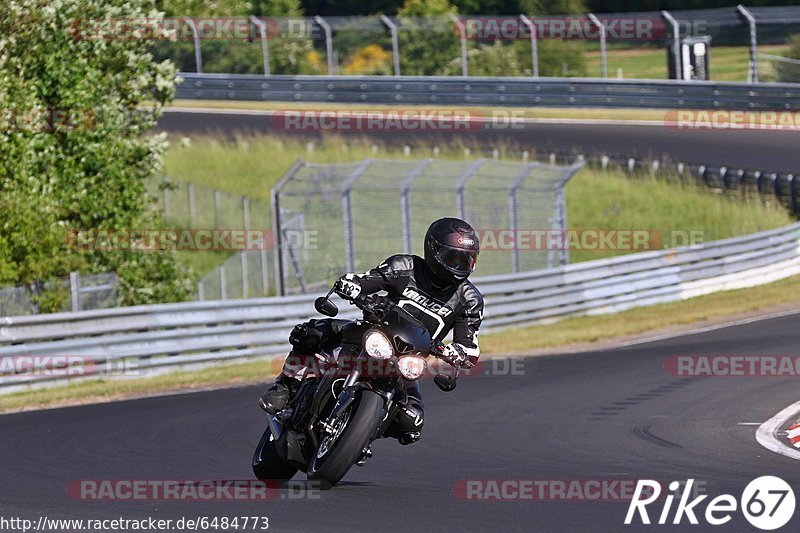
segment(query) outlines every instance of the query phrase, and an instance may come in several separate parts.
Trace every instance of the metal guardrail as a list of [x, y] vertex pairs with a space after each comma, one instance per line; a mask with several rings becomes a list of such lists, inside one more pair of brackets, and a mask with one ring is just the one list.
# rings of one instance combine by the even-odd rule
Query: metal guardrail
[[[0, 394], [39, 384], [50, 383], [117, 371], [130, 361], [138, 375], [189, 365], [283, 354], [288, 350], [287, 335], [292, 326], [313, 314], [313, 295], [229, 301], [197, 302], [130, 307], [80, 312], [0, 318]], [[741, 237], [717, 241], [682, 249], [659, 250], [529, 272], [478, 278], [474, 280], [486, 298], [485, 329], [493, 330], [576, 314], [597, 314], [621, 311], [632, 307], [679, 300], [711, 292], [756, 285], [800, 273], [800, 222], [789, 226]], [[30, 359], [69, 354], [79, 360], [71, 376], [64, 370], [11, 373], [10, 369], [30, 363]], [[342, 305], [344, 319], [356, 316], [355, 309]]]
[[274, 76], [180, 73], [184, 81], [178, 86], [176, 97], [180, 99], [198, 99], [379, 104], [390, 105], [472, 105], [495, 106], [611, 107], [758, 110], [800, 109], [800, 84], [717, 82], [694, 82], [639, 80], [605, 80], [574, 78], [546, 78], [540, 79], [485, 77], [345, 76]]

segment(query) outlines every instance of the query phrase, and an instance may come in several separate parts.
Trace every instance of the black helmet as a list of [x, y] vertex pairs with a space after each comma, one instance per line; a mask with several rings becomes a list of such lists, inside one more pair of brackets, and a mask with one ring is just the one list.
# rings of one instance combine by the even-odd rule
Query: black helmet
[[426, 263], [438, 278], [448, 284], [457, 284], [463, 281], [473, 272], [480, 248], [479, 239], [473, 228], [465, 221], [455, 218], [442, 218], [432, 223], [428, 229], [425, 237], [424, 254]]

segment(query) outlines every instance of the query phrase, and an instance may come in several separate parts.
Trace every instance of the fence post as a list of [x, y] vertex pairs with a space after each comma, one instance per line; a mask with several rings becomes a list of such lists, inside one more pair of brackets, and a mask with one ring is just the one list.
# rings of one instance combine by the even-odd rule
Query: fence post
[[190, 28], [192, 32], [194, 45], [196, 68], [196, 73], [202, 73], [203, 71], [202, 58], [200, 45], [200, 41], [196, 25], [192, 19], [185, 17], [184, 21]]
[[601, 63], [602, 77], [607, 79], [607, 65], [606, 42], [606, 29], [604, 25], [593, 13], [589, 13], [588, 17], [592, 23], [596, 25], [600, 31], [600, 41], [601, 59]]
[[218, 267], [219, 271], [220, 295], [220, 300], [227, 300], [226, 279], [226, 272], [225, 265], [223, 264]]
[[319, 16], [315, 16], [314, 19], [317, 24], [322, 28], [325, 34], [326, 47], [327, 59], [328, 75], [333, 75], [337, 73], [334, 70], [334, 59], [333, 54], [332, 33], [331, 28], [323, 18]]
[[467, 54], [466, 27], [459, 18], [452, 12], [448, 14], [450, 18], [455, 24], [459, 30], [461, 46], [462, 74], [463, 77], [468, 77]]
[[520, 18], [522, 21], [528, 28], [530, 32], [532, 63], [532, 77], [539, 78], [538, 44], [538, 36], [536, 28], [532, 21], [525, 15], [521, 13]]
[[215, 229], [219, 229], [221, 224], [221, 191], [218, 189], [214, 189], [214, 207], [215, 225]]
[[663, 9], [661, 12], [662, 17], [672, 26], [673, 38], [672, 50], [675, 66], [676, 79], [681, 80], [683, 79], [682, 73], [682, 69], [680, 39], [680, 26], [676, 19], [673, 18], [670, 13]]
[[205, 286], [203, 280], [198, 281], [198, 300], [200, 301], [204, 301], [205, 299]]
[[517, 236], [519, 221], [517, 199], [517, 190], [525, 179], [530, 175], [530, 171], [538, 165], [538, 163], [528, 163], [523, 165], [522, 169], [512, 182], [509, 188], [508, 196], [509, 216], [509, 224], [515, 244], [512, 248], [512, 252], [511, 256], [512, 262], [512, 272], [519, 272], [520, 268], [519, 253], [519, 249], [517, 245]]
[[166, 220], [169, 220], [171, 217], [170, 211], [169, 178], [165, 175], [163, 178], [163, 188], [164, 210], [164, 216]]
[[371, 157], [361, 162], [342, 185], [342, 200], [343, 216], [344, 238], [346, 267], [348, 272], [355, 272], [355, 249], [351, 199], [351, 190], [355, 182], [358, 178], [371, 164], [374, 160]]
[[254, 16], [250, 16], [250, 19], [253, 24], [259, 28], [261, 40], [263, 66], [264, 76], [270, 76], [270, 68], [269, 61], [270, 57], [266, 29], [266, 24], [261, 20]]
[[[249, 294], [249, 288], [248, 265], [247, 261], [249, 250], [246, 244], [244, 249], [239, 252], [241, 260], [242, 286], [242, 290], [243, 298], [247, 298]], [[242, 204], [243, 224], [246, 236], [245, 243], [251, 242], [249, 234], [250, 224], [250, 206], [249, 197], [243, 194], [242, 199]]]
[[469, 180], [476, 174], [479, 169], [486, 161], [485, 159], [478, 159], [473, 162], [459, 178], [456, 184], [456, 189], [457, 207], [459, 216], [462, 220], [466, 220], [466, 213], [465, 188]]
[[408, 175], [402, 184], [401, 189], [401, 212], [402, 226], [404, 249], [404, 253], [411, 254], [412, 247], [411, 232], [411, 219], [409, 195], [410, 189], [414, 182], [424, 170], [432, 161], [432, 159], [426, 159], [419, 163]]
[[[273, 233], [274, 258], [275, 282], [277, 296], [284, 296], [286, 291], [284, 276], [283, 263], [282, 229], [282, 219], [280, 203], [280, 194], [283, 188], [290, 179], [305, 165], [305, 161], [301, 158], [297, 158], [281, 179], [270, 191], [272, 207]], [[262, 275], [266, 276], [266, 252], [262, 251]], [[265, 293], [267, 290], [267, 284], [265, 281]]]
[[387, 26], [390, 31], [391, 36], [393, 57], [394, 75], [396, 76], [400, 76], [399, 49], [398, 40], [397, 27], [385, 14], [380, 16], [382, 22]]
[[757, 45], [757, 23], [755, 18], [750, 12], [750, 11], [741, 4], [737, 6], [737, 10], [746, 20], [749, 26], [750, 40], [750, 56], [748, 72], [748, 81], [751, 83], [758, 83], [759, 79], [758, 68]]
[[72, 270], [69, 277], [70, 282], [71, 308], [72, 312], [76, 312], [80, 311], [80, 277], [78, 273]]
[[188, 195], [189, 211], [189, 218], [190, 228], [194, 228], [195, 226], [196, 209], [195, 190], [193, 182], [189, 182], [187, 186]]

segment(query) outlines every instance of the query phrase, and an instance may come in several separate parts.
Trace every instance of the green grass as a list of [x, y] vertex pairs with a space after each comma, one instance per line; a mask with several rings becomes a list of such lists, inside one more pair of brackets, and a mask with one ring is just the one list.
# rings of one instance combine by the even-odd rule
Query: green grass
[[[618, 49], [608, 48], [607, 53], [607, 61], [608, 77], [613, 78], [618, 77], [618, 69], [622, 69], [622, 78], [667, 79], [667, 51], [663, 48], [646, 48]], [[747, 73], [749, 61], [749, 47], [716, 46], [712, 44], [710, 62], [711, 79], [715, 81], [747, 81]], [[589, 77], [600, 77], [602, 73], [601, 66], [601, 56], [599, 51], [587, 51], [587, 65]], [[758, 51], [783, 56], [789, 50], [787, 45], [771, 45], [769, 46], [759, 46]], [[768, 80], [771, 73], [771, 64], [767, 62], [760, 62], [761, 76]]]
[[[757, 287], [721, 292], [676, 302], [632, 309], [621, 313], [595, 316], [572, 317], [549, 325], [538, 325], [481, 335], [481, 346], [485, 358], [493, 354], [522, 354], [530, 350], [551, 348], [609, 340], [620, 336], [657, 332], [669, 327], [685, 325], [704, 320], [720, 320], [739, 314], [760, 312], [800, 301], [800, 275]], [[117, 380], [97, 379], [40, 390], [28, 391], [0, 396], [0, 412], [63, 405], [87, 403], [174, 391], [248, 384], [270, 381], [279, 370], [283, 360], [279, 359], [220, 365], [194, 372], [175, 372], [150, 378]]]

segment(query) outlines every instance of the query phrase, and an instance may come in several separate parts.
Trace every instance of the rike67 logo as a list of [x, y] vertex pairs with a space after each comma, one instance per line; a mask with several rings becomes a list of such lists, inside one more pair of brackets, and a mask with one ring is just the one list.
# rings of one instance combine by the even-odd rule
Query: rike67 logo
[[[744, 490], [739, 501], [731, 494], [723, 494], [715, 497], [706, 503], [704, 512], [700, 512], [707, 495], [700, 495], [690, 500], [694, 479], [688, 479], [685, 485], [675, 480], [668, 485], [669, 491], [663, 499], [663, 506], [657, 516], [651, 517], [647, 510], [657, 511], [657, 505], [651, 505], [662, 497], [662, 487], [659, 482], [652, 480], [639, 480], [625, 518], [625, 525], [640, 522], [648, 526], [654, 520], [658, 525], [671, 524], [681, 524], [684, 520], [693, 525], [699, 524], [698, 515], [707, 523], [714, 526], [729, 523], [739, 509], [751, 525], [762, 530], [775, 530], [787, 524], [794, 514], [795, 506], [795, 495], [790, 485], [780, 478], [773, 476], [762, 476], [751, 481]], [[678, 502], [673, 512], [673, 503], [677, 498]]]

